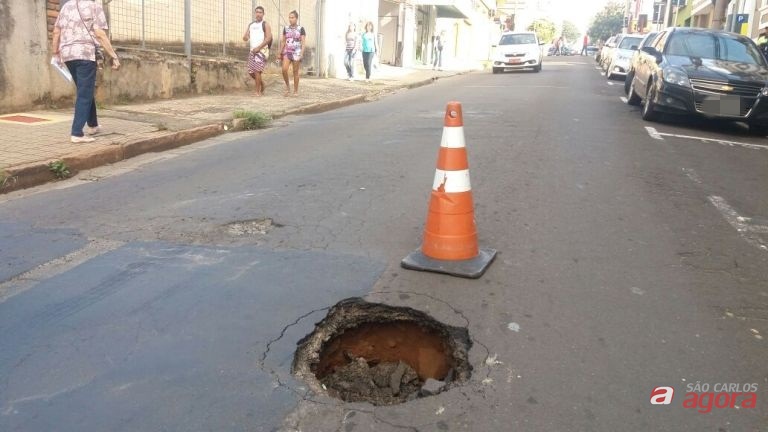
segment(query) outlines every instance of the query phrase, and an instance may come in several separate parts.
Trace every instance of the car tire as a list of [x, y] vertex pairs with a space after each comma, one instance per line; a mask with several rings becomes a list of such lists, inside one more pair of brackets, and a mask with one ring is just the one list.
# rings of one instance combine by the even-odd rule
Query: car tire
[[542, 68], [542, 64], [540, 62], [538, 65], [533, 68], [534, 72], [539, 73], [537, 72], [541, 72]]
[[501, 68], [493, 67], [492, 69], [492, 73], [495, 74], [497, 74], [501, 72], [502, 70]]
[[613, 76], [612, 69], [613, 71], [613, 64], [609, 64], [607, 69], [605, 71], [605, 76], [607, 80], [612, 80]]
[[750, 123], [752, 124], [748, 124], [750, 134], [752, 134], [756, 136], [765, 137], [768, 135], [768, 125], [764, 124]]
[[634, 77], [634, 73], [630, 70], [625, 77], [624, 88], [625, 95], [629, 96], [630, 87]]
[[630, 83], [628, 93], [627, 100], [627, 104], [633, 106], [640, 106], [642, 101], [641, 97], [636, 93], [634, 85], [634, 76]]
[[654, 100], [656, 96], [655, 94], [656, 92], [655, 85], [651, 80], [647, 87], [645, 101], [642, 111], [642, 116], [643, 120], [652, 122], [657, 121], [659, 117], [659, 113], [655, 110], [655, 104]]

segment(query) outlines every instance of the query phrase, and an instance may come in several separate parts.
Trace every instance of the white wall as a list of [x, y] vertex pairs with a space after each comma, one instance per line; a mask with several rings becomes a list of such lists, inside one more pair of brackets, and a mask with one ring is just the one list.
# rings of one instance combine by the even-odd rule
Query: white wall
[[51, 53], [47, 41], [46, 0], [0, 0], [0, 55], [0, 112], [10, 112], [28, 108], [32, 104], [44, 104], [48, 100], [55, 100], [72, 93], [71, 85], [58, 76], [49, 64]]

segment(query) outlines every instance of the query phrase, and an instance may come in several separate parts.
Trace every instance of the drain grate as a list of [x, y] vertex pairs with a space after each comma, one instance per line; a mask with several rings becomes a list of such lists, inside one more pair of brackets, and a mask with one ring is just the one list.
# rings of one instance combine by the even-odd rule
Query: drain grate
[[326, 318], [316, 325], [315, 331], [300, 341], [293, 363], [293, 373], [304, 379], [318, 391], [326, 390], [329, 395], [350, 402], [369, 402], [375, 405], [392, 405], [436, 394], [466, 382], [470, 378], [471, 370], [467, 357], [471, 343], [467, 329], [448, 326], [437, 321], [425, 313], [413, 309], [366, 302], [358, 298], [344, 300], [331, 308]]

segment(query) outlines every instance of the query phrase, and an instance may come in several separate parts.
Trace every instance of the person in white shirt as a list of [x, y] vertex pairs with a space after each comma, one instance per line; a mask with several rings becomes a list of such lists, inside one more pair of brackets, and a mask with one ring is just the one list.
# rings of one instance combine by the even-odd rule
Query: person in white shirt
[[250, 48], [247, 69], [250, 76], [254, 79], [255, 85], [255, 96], [264, 96], [265, 86], [262, 74], [265, 69], [269, 55], [269, 50], [272, 44], [272, 38], [271, 27], [264, 19], [264, 8], [261, 6], [256, 6], [254, 13], [254, 20], [248, 27], [243, 37], [243, 41], [250, 42]]

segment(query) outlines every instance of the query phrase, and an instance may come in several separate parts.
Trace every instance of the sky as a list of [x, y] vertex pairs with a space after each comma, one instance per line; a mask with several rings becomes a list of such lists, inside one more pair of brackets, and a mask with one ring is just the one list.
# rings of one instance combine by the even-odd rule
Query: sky
[[586, 31], [591, 20], [597, 12], [599, 12], [610, 0], [552, 0], [553, 6], [563, 14], [562, 18], [570, 21], [577, 25], [581, 31]]

